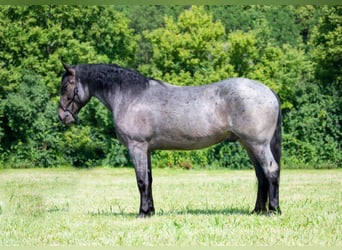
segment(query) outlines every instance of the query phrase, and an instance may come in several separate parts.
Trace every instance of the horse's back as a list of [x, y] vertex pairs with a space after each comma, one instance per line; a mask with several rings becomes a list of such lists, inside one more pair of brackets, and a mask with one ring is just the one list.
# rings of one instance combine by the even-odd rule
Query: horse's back
[[253, 99], [254, 102], [257, 98], [262, 100], [266, 98], [274, 99], [275, 96], [271, 89], [262, 83], [258, 81], [249, 79], [247, 78], [229, 78], [227, 79], [216, 83], [213, 85], [219, 85], [221, 89], [221, 94], [227, 94], [232, 97], [241, 98]]

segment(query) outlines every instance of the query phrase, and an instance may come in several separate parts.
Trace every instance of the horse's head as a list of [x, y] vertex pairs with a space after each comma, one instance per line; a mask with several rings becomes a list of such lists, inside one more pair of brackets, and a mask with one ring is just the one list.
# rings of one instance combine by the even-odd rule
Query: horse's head
[[62, 78], [60, 90], [60, 98], [59, 105], [58, 114], [60, 121], [66, 124], [70, 124], [74, 122], [77, 118], [77, 114], [87, 101], [88, 101], [89, 97], [86, 97], [86, 94], [80, 82], [76, 77], [76, 71], [74, 67], [67, 65], [63, 63], [63, 65], [66, 71], [63, 75]]

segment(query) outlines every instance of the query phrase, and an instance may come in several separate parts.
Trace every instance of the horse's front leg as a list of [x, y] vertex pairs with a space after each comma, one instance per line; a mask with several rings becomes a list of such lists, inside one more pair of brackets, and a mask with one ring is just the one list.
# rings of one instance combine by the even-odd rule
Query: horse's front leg
[[130, 155], [134, 165], [136, 174], [137, 182], [140, 194], [140, 202], [139, 217], [142, 218], [147, 217], [153, 215], [155, 211], [153, 202], [152, 191], [152, 178], [150, 154], [148, 150], [147, 144], [138, 142], [134, 142], [129, 145], [129, 149]]

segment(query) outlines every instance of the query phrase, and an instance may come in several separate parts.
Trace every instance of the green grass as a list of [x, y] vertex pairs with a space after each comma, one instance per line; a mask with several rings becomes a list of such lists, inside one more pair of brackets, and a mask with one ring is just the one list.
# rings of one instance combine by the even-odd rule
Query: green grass
[[217, 170], [213, 171], [197, 170], [193, 171], [161, 169], [154, 170], [154, 182], [153, 187], [156, 210], [156, 215], [148, 219], [137, 219], [139, 196], [133, 169], [111, 169], [97, 168], [92, 170], [59, 169], [0, 170], [0, 246], [53, 246], [57, 245], [98, 246], [164, 246], [168, 245], [187, 246], [219, 246], [223, 245], [244, 246], [262, 246], [266, 245], [287, 246], [342, 246], [342, 170], [283, 170], [281, 178], [280, 203], [284, 215], [268, 217], [248, 214], [254, 207], [256, 192], [256, 179], [253, 171], [237, 171]]

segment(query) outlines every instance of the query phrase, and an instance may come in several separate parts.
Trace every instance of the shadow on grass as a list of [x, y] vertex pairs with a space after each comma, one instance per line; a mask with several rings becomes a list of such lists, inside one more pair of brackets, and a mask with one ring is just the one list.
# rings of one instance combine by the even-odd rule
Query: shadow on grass
[[193, 209], [189, 208], [178, 210], [168, 211], [170, 212], [164, 211], [160, 214], [162, 215], [173, 214], [177, 214], [181, 215], [185, 214], [196, 215], [249, 215], [251, 214], [250, 210], [246, 208], [242, 208], [228, 207], [229, 208], [217, 209], [213, 208], [207, 209], [208, 208], [199, 209]]
[[137, 213], [127, 212], [124, 211], [124, 209], [122, 209], [119, 207], [118, 211], [113, 209], [113, 208], [114, 207], [110, 206], [109, 210], [98, 210], [94, 212], [90, 212], [89, 210], [88, 214], [92, 216], [107, 216], [122, 217], [126, 217], [130, 218], [133, 217], [137, 217]]
[[[231, 208], [217, 209], [205, 209], [207, 208], [199, 209], [185, 208], [177, 210], [177, 209], [167, 211], [163, 210], [157, 212], [156, 215], [157, 216], [182, 215], [188, 215], [186, 214], [195, 215], [250, 215], [251, 213], [250, 209], [245, 208], [241, 208], [229, 207]], [[122, 209], [118, 211], [113, 210], [112, 206], [111, 208], [110, 206], [109, 210], [99, 210], [95, 212], [88, 212], [89, 215], [94, 216], [104, 216], [125, 217], [132, 218], [137, 217], [138, 213], [126, 212]]]

